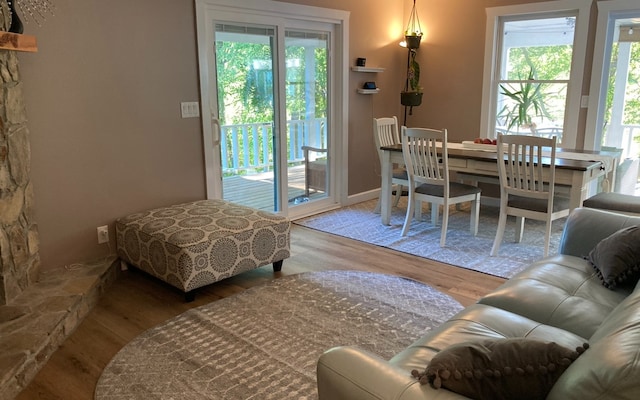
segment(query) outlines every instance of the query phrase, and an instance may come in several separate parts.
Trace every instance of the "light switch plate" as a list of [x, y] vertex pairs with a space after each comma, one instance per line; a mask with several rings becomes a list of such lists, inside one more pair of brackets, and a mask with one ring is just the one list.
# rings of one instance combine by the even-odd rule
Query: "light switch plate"
[[200, 116], [199, 109], [199, 102], [181, 102], [181, 114], [182, 118], [193, 118], [198, 117]]
[[582, 95], [581, 98], [581, 105], [580, 103], [581, 108], [588, 108], [589, 104], [589, 96], [587, 95]]

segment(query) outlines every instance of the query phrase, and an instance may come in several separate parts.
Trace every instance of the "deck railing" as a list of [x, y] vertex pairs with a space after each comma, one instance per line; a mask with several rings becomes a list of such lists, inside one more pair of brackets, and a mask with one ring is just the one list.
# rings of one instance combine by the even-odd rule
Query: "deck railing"
[[[273, 169], [273, 125], [269, 123], [247, 123], [249, 124], [225, 125], [221, 126], [221, 153], [223, 173], [227, 175], [232, 174], [241, 174], [247, 171], [269, 171]], [[327, 148], [327, 131], [325, 118], [301, 120], [287, 120], [287, 153], [289, 165], [296, 165], [305, 161], [302, 149], [304, 145], [321, 148]]]
[[[271, 123], [248, 123], [250, 124], [223, 125], [221, 135], [221, 151], [223, 174], [241, 174], [247, 171], [271, 171], [273, 167], [273, 129]], [[327, 148], [327, 130], [325, 118], [302, 120], [287, 120], [287, 153], [289, 165], [298, 165], [305, 161], [302, 149], [304, 145], [321, 148]], [[630, 157], [637, 157], [640, 152], [640, 143], [637, 138], [640, 137], [640, 125], [622, 125], [623, 133], [622, 147], [624, 151], [623, 158]]]
[[619, 147], [623, 149], [622, 158], [635, 158], [640, 156], [640, 125], [628, 125], [624, 124], [620, 126], [622, 130], [622, 145]]

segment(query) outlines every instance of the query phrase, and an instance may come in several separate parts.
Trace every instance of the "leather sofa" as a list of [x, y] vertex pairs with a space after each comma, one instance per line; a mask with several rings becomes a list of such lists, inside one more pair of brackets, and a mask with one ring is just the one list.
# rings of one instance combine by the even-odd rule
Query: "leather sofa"
[[412, 370], [424, 370], [429, 361], [440, 351], [454, 344], [493, 338], [529, 338], [555, 342], [573, 350], [587, 341], [589, 348], [562, 373], [547, 395], [548, 399], [577, 400], [600, 399], [640, 399], [640, 283], [613, 290], [604, 287], [593, 267], [585, 258], [600, 241], [624, 227], [640, 224], [640, 218], [590, 208], [577, 208], [567, 219], [562, 236], [558, 254], [536, 262], [489, 294], [465, 309], [437, 328], [432, 330], [389, 360], [382, 359], [376, 355], [352, 346], [333, 348], [323, 354], [317, 364], [318, 391], [320, 400], [421, 399], [464, 399], [468, 398], [442, 388], [436, 390], [428, 384], [421, 385], [411, 374]]

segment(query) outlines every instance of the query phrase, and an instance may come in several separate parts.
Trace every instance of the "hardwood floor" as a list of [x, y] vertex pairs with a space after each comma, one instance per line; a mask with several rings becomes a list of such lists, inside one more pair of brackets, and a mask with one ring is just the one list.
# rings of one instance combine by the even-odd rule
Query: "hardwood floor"
[[294, 225], [291, 232], [292, 257], [284, 261], [282, 272], [274, 273], [270, 265], [213, 284], [198, 291], [194, 303], [183, 302], [183, 294], [159, 281], [135, 270], [125, 271], [76, 330], [53, 355], [29, 386], [18, 396], [18, 400], [54, 399], [75, 400], [93, 400], [94, 389], [102, 371], [116, 353], [125, 345], [144, 331], [191, 308], [217, 300], [278, 277], [310, 271], [331, 270], [360, 270], [392, 274], [407, 277], [433, 286], [457, 299], [463, 305], [472, 304], [478, 298], [503, 283], [504, 279], [432, 261], [387, 249]]

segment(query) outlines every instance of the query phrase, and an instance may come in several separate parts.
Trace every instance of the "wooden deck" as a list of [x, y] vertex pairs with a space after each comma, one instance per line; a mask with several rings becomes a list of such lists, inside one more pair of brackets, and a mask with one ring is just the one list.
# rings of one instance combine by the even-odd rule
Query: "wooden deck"
[[[239, 204], [266, 211], [274, 211], [274, 176], [273, 172], [267, 172], [246, 176], [239, 176], [225, 177], [223, 180], [223, 187], [224, 199]], [[304, 166], [289, 167], [288, 174], [289, 178], [287, 193], [285, 195], [289, 200], [290, 204], [300, 201], [306, 201], [315, 199], [325, 197], [325, 193], [311, 191], [308, 200], [306, 200], [305, 193], [305, 175]]]

